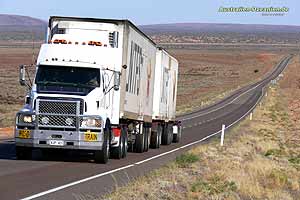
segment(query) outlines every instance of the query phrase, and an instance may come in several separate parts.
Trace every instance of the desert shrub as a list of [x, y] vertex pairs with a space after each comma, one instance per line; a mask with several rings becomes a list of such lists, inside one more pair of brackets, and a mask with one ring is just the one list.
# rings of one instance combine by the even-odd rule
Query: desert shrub
[[180, 167], [187, 167], [191, 164], [198, 161], [199, 159], [200, 158], [196, 155], [192, 153], [187, 153], [183, 154], [177, 157], [175, 161], [176, 161], [176, 164]]
[[191, 191], [194, 192], [202, 192], [209, 195], [219, 194], [224, 192], [235, 191], [237, 190], [237, 186], [235, 182], [231, 181], [224, 180], [222, 179], [218, 176], [215, 176], [206, 181], [199, 179], [194, 183], [192, 184]]

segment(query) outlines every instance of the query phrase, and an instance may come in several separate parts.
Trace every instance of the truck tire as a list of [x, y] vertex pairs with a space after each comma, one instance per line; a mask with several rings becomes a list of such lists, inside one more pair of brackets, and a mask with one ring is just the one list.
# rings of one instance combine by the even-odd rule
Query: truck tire
[[124, 134], [122, 130], [121, 131], [120, 139], [118, 147], [113, 147], [111, 150], [111, 157], [115, 159], [121, 159], [123, 154], [124, 148], [124, 142], [125, 142], [124, 138]]
[[150, 132], [150, 128], [149, 127], [145, 127], [144, 130], [144, 136], [145, 134], [144, 139], [144, 152], [147, 152], [149, 150], [149, 146], [150, 142], [149, 143]]
[[104, 137], [102, 150], [96, 150], [95, 153], [95, 162], [98, 163], [106, 164], [108, 162], [109, 158], [110, 151], [109, 146], [110, 146], [109, 137], [109, 129], [105, 129], [104, 133]]
[[173, 124], [168, 124], [168, 135], [169, 133], [168, 137], [169, 135], [168, 140], [168, 144], [169, 146], [172, 142], [173, 138]]
[[32, 159], [32, 148], [30, 147], [24, 147], [16, 146], [16, 158], [19, 160], [27, 160]]
[[135, 151], [138, 153], [142, 153], [144, 150], [144, 138], [145, 134], [143, 132], [142, 134], [138, 134], [136, 135], [135, 146]]
[[123, 144], [122, 154], [122, 158], [123, 158], [127, 157], [128, 145], [128, 137], [127, 130], [126, 128], [122, 128], [121, 132], [122, 131], [123, 138], [123, 142], [124, 146]]
[[150, 148], [156, 149], [160, 147], [161, 142], [162, 128], [159, 124], [156, 131], [152, 131], [151, 136], [150, 144]]
[[162, 140], [161, 144], [164, 145], [168, 145], [172, 143], [172, 136], [173, 138], [172, 132], [170, 128], [170, 125], [169, 124], [165, 124], [163, 127], [162, 136]]
[[178, 127], [178, 133], [177, 134], [173, 134], [173, 142], [175, 143], [179, 143], [181, 139], [182, 133], [181, 127], [180, 126], [176, 126]]

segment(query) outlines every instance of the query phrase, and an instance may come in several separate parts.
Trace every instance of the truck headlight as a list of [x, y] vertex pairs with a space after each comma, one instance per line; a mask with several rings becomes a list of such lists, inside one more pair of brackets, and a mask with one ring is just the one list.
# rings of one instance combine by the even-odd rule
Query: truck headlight
[[23, 117], [23, 121], [26, 123], [32, 123], [33, 120], [31, 115], [24, 115]]
[[18, 117], [18, 123], [33, 123], [35, 120], [35, 115], [27, 114], [20, 114]]
[[81, 121], [80, 127], [85, 128], [89, 127], [93, 127], [100, 128], [102, 125], [102, 119], [98, 118], [88, 117], [83, 117]]

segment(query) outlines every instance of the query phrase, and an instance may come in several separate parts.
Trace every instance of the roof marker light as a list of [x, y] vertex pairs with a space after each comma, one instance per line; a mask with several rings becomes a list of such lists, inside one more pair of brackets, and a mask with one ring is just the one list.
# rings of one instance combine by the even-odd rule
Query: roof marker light
[[86, 45], [85, 41], [84, 43], [83, 41], [82, 45]]
[[68, 44], [72, 44], [71, 40], [70, 42], [69, 40]]
[[101, 42], [93, 41], [89, 41], [88, 44], [89, 45], [95, 46], [94, 45], [98, 46], [102, 46], [102, 43]]
[[75, 41], [75, 45], [78, 45], [80, 43], [76, 42]]

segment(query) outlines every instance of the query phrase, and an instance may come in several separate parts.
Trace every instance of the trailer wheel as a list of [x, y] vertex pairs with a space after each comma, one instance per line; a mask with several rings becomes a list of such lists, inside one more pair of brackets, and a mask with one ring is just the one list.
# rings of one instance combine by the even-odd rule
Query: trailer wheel
[[167, 145], [168, 141], [168, 131], [167, 126], [165, 123], [162, 127], [162, 139], [161, 144], [163, 145]]
[[161, 141], [162, 129], [160, 125], [158, 125], [157, 130], [158, 131], [152, 131], [151, 135], [150, 146], [151, 148], [156, 149], [160, 147]]
[[180, 126], [176, 126], [178, 127], [178, 133], [177, 134], [173, 134], [173, 142], [175, 143], [179, 143], [181, 139], [182, 133], [181, 127]]
[[142, 153], [144, 150], [144, 140], [145, 134], [143, 133], [141, 134], [137, 134], [136, 136], [135, 145], [135, 149], [137, 153]]
[[144, 139], [144, 152], [147, 152], [149, 150], [150, 140], [149, 142], [150, 138], [149, 139], [150, 135], [150, 128], [149, 127], [145, 127], [144, 130], [144, 136], [145, 134]]
[[172, 142], [173, 138], [173, 124], [168, 124], [168, 144], [169, 146]]
[[170, 126], [169, 124], [165, 124], [163, 127], [162, 136], [162, 140], [161, 144], [164, 145], [168, 145], [172, 143], [172, 138], [173, 136], [171, 128], [170, 130]]
[[32, 148], [30, 147], [24, 147], [16, 146], [16, 157], [19, 161], [20, 160], [32, 159]]
[[123, 139], [123, 143], [124, 145], [123, 144], [122, 154], [122, 158], [125, 158], [127, 156], [128, 146], [128, 139], [127, 130], [126, 128], [122, 128], [121, 130], [122, 132], [120, 133], [124, 136], [122, 137]]
[[95, 153], [95, 162], [97, 163], [101, 163], [106, 164], [108, 162], [110, 154], [109, 145], [110, 145], [109, 142], [109, 130], [107, 127], [104, 132], [104, 138], [102, 150], [96, 150]]

